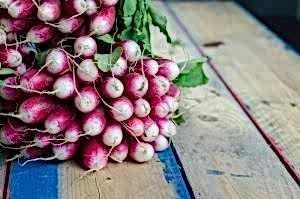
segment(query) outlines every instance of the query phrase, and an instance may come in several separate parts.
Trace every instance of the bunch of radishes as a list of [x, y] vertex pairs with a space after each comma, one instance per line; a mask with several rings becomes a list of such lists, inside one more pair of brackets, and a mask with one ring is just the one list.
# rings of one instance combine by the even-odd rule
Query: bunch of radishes
[[[171, 118], [178, 107], [179, 90], [172, 82], [179, 74], [178, 64], [166, 59], [155, 59], [144, 57], [138, 44], [131, 40], [120, 41], [111, 46], [110, 53], [116, 50], [120, 52], [115, 62], [106, 62], [96, 61], [96, 56], [101, 56], [102, 51], [94, 37], [109, 33], [113, 27], [116, 15], [114, 6], [119, 1], [115, 0], [43, 0], [39, 1], [29, 0], [0, 0], [0, 26], [0, 59], [2, 67], [15, 70], [19, 75], [8, 76], [2, 81], [0, 89], [1, 102], [0, 106], [3, 125], [0, 131], [0, 143], [4, 147], [21, 151], [16, 157], [24, 157], [31, 160], [67, 160], [76, 155], [86, 169], [100, 169], [107, 165], [108, 157], [120, 163], [129, 156], [137, 162], [143, 162], [151, 160], [155, 151], [165, 150], [169, 145], [169, 139], [176, 134], [176, 127]], [[40, 48], [47, 51], [41, 65], [37, 64], [36, 55]], [[109, 70], [100, 70], [104, 64], [109, 66]], [[67, 46], [62, 44], [67, 41]]]

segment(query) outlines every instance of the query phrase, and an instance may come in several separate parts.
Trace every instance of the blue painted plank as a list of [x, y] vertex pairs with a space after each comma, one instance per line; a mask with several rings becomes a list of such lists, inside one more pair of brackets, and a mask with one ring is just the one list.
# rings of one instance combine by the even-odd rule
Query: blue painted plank
[[[38, 161], [26, 164], [25, 166], [21, 166], [17, 161], [13, 161], [11, 166], [11, 170], [9, 184], [9, 192], [8, 194], [10, 199], [58, 199], [58, 167], [59, 163], [54, 162], [50, 162]], [[22, 161], [19, 162], [22, 163]]]
[[165, 164], [164, 170], [163, 168], [165, 177], [169, 184], [171, 184], [174, 189], [176, 193], [176, 198], [181, 199], [187, 199], [191, 198], [186, 184], [183, 177], [179, 166], [177, 163], [176, 159], [172, 150], [170, 146], [167, 150], [158, 153], [158, 157], [161, 162]]

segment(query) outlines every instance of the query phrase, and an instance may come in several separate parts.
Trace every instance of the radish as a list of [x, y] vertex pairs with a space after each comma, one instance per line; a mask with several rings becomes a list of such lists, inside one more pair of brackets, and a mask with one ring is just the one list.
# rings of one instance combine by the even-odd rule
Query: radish
[[133, 114], [133, 106], [129, 99], [123, 96], [120, 97], [112, 100], [110, 104], [111, 107], [109, 111], [108, 112], [110, 116], [114, 119], [119, 122], [129, 119]]
[[154, 149], [151, 144], [147, 143], [139, 142], [133, 141], [135, 142], [130, 143], [129, 150], [129, 156], [134, 160], [141, 163], [142, 162], [150, 161], [153, 157], [154, 155]]
[[73, 75], [69, 73], [68, 73], [64, 75], [56, 79], [56, 80], [53, 85], [53, 89], [56, 96], [57, 97], [61, 99], [67, 99], [74, 95], [75, 87], [73, 80]]
[[155, 60], [151, 59], [142, 59], [142, 61], [139, 61], [136, 66], [138, 72], [142, 72], [141, 73], [146, 75], [147, 76], [153, 76], [158, 72], [159, 66], [157, 62]]
[[2, 144], [9, 145], [17, 145], [22, 143], [30, 134], [23, 130], [27, 129], [27, 126], [25, 124], [20, 121], [16, 119], [11, 119], [10, 121], [6, 122], [3, 126], [0, 131], [0, 141]]
[[100, 108], [96, 108], [94, 111], [85, 115], [82, 120], [82, 128], [87, 135], [94, 136], [99, 135], [104, 130], [106, 123], [106, 119], [104, 111]]
[[21, 54], [18, 51], [11, 48], [5, 49], [0, 47], [0, 62], [3, 68], [4, 67], [9, 67], [14, 68], [18, 66], [22, 63], [22, 58]]
[[96, 42], [92, 37], [86, 36], [82, 36], [78, 38], [77, 38], [74, 44], [74, 52], [78, 55], [76, 56], [80, 56], [84, 58], [89, 58], [95, 55], [97, 51], [97, 46]]
[[15, 68], [14, 69], [19, 75], [23, 75], [27, 70], [26, 65], [23, 63], [22, 63]]
[[152, 106], [150, 114], [153, 118], [163, 118], [167, 116], [170, 111], [169, 106], [167, 103], [159, 98], [156, 98], [151, 101], [151, 108]]
[[86, 0], [87, 9], [85, 13], [86, 15], [90, 16], [96, 13], [98, 8], [97, 5], [96, 1], [94, 0]]
[[101, 139], [104, 145], [105, 144], [107, 146], [112, 146], [110, 147], [116, 146], [120, 144], [123, 138], [123, 135], [121, 127], [119, 123], [115, 122], [110, 122], [108, 123], [107, 123], [105, 128], [101, 134]]
[[173, 81], [179, 75], [180, 71], [178, 65], [174, 62], [170, 60], [164, 59], [156, 59], [159, 65], [159, 70], [157, 74], [166, 77], [168, 80]]
[[178, 100], [180, 95], [180, 91], [174, 83], [171, 83], [168, 91], [166, 94], [167, 95], [173, 97], [177, 100]]
[[48, 72], [55, 75], [58, 74], [59, 74], [69, 69], [71, 65], [68, 56], [64, 50], [62, 49], [56, 48], [58, 49], [52, 49], [46, 57], [45, 64], [46, 67]]
[[146, 96], [149, 98], [161, 97], [161, 96], [165, 95], [168, 91], [170, 87], [170, 83], [169, 80], [162, 76], [156, 76], [148, 79], [149, 83], [149, 88]]
[[68, 107], [63, 107], [56, 110], [49, 114], [44, 123], [44, 126], [47, 132], [51, 134], [57, 134], [60, 132], [64, 130], [71, 124], [74, 113], [74, 112], [75, 111]]
[[32, 26], [35, 20], [31, 17], [32, 18], [28, 18], [16, 19], [6, 15], [5, 16], [1, 16], [0, 21], [0, 25], [3, 30], [8, 33], [11, 32], [17, 32], [22, 31]]
[[72, 35], [76, 38], [83, 36], [85, 36], [89, 34], [88, 29], [88, 25], [85, 23], [83, 23], [77, 30], [72, 33]]
[[113, 66], [109, 72], [114, 77], [121, 77], [125, 75], [127, 71], [128, 68], [127, 63], [127, 62], [123, 57], [119, 57], [119, 59], [117, 61]]
[[64, 137], [67, 142], [76, 142], [78, 141], [80, 136], [82, 132], [81, 133], [81, 128], [79, 124], [79, 121], [76, 121], [76, 120], [72, 122], [67, 128], [64, 133]]
[[144, 117], [146, 118], [141, 118], [144, 123], [144, 127], [145, 129], [144, 133], [141, 137], [142, 140], [146, 142], [151, 142], [155, 140], [159, 133], [159, 128], [156, 123], [157, 122], [153, 121], [150, 117]]
[[15, 18], [24, 18], [32, 14], [35, 10], [36, 9], [32, 1], [33, 0], [15, 0], [10, 4], [9, 4], [7, 9], [10, 16], [14, 17]]
[[44, 148], [50, 145], [52, 140], [54, 140], [54, 136], [52, 134], [42, 133], [39, 132], [35, 134], [34, 139], [34, 143], [33, 145], [40, 148]]
[[118, 43], [113, 46], [114, 48], [119, 47], [121, 47], [123, 51], [122, 52], [122, 57], [126, 59], [127, 61], [132, 62], [137, 62], [141, 57], [141, 50], [139, 46], [135, 41], [129, 40], [124, 40]]
[[151, 109], [150, 105], [148, 101], [142, 98], [140, 98], [136, 100], [133, 103], [134, 108], [134, 112], [137, 117], [144, 117], [148, 116], [151, 110]]
[[101, 0], [100, 3], [101, 3], [101, 7], [109, 7], [114, 6], [120, 1], [118, 0]]
[[18, 85], [18, 78], [16, 77], [9, 77], [4, 80], [3, 85], [0, 86], [0, 95], [3, 99], [13, 101], [20, 99], [21, 99], [22, 95], [22, 93], [21, 91], [14, 88], [7, 87], [4, 85]]
[[166, 103], [168, 106], [170, 116], [172, 114], [178, 109], [179, 105], [178, 101], [173, 97], [166, 95], [165, 95], [161, 97], [162, 102]]
[[48, 25], [42, 24], [43, 25], [38, 25], [34, 26], [27, 32], [26, 39], [25, 41], [22, 41], [22, 43], [28, 42], [37, 43], [43, 43], [50, 40], [54, 35], [54, 28]]
[[128, 146], [127, 142], [123, 139], [123, 140], [118, 146], [114, 147], [110, 155], [110, 158], [116, 161], [117, 162], [121, 163], [127, 158], [129, 149]]
[[149, 143], [153, 146], [154, 150], [158, 152], [158, 151], [162, 151], [166, 150], [169, 146], [169, 142], [168, 142], [167, 138], [162, 135], [158, 135], [156, 139], [153, 142]]
[[77, 69], [77, 75], [80, 80], [85, 83], [92, 83], [96, 81], [100, 75], [100, 73], [97, 67], [93, 61], [92, 59], [86, 59], [82, 61]]
[[15, 117], [18, 118], [25, 123], [30, 124], [35, 124], [40, 122], [44, 120], [48, 115], [50, 113], [56, 109], [57, 104], [55, 99], [51, 97], [47, 96], [34, 96], [29, 98], [22, 102], [18, 110], [18, 114], [16, 115], [15, 115], [11, 113], [0, 113], [0, 115], [7, 116]]
[[77, 143], [64, 143], [66, 144], [54, 145], [52, 146], [52, 150], [53, 154], [55, 155], [49, 158], [44, 159], [46, 160], [56, 159], [59, 160], [66, 160], [70, 159], [74, 156], [77, 151], [79, 144]]
[[86, 0], [65, 0], [64, 3], [64, 12], [69, 16], [75, 15], [77, 16], [82, 14], [86, 12], [88, 8], [88, 4], [87, 4]]
[[50, 89], [52, 86], [54, 81], [53, 77], [43, 72], [38, 73], [38, 70], [36, 69], [31, 69], [22, 75], [22, 76], [20, 80], [20, 85], [23, 90], [27, 92], [42, 91], [46, 89]]
[[159, 128], [159, 133], [164, 136], [169, 138], [170, 137], [174, 136], [176, 133], [176, 126], [171, 120], [165, 119], [157, 119], [156, 122]]
[[7, 8], [14, 0], [0, 0], [0, 9], [3, 8]]
[[107, 77], [101, 82], [100, 86], [101, 92], [105, 97], [110, 98], [117, 98], [121, 96], [123, 94], [124, 88], [123, 84], [119, 79], [111, 77]]
[[98, 36], [106, 34], [110, 32], [114, 24], [116, 16], [116, 12], [115, 7], [107, 7], [109, 8], [104, 8], [98, 13], [91, 16], [89, 26], [90, 32], [92, 32], [92, 34], [96, 34]]
[[27, 147], [23, 150], [22, 150], [20, 155], [17, 156], [20, 157], [24, 157], [26, 159], [33, 159], [38, 158], [48, 153], [49, 152], [48, 150], [44, 148], [34, 147]]
[[136, 136], [137, 137], [143, 135], [143, 134], [145, 130], [143, 121], [133, 116], [132, 117], [124, 122], [125, 124], [125, 129], [128, 134], [132, 136]]
[[80, 154], [82, 166], [85, 168], [95, 170], [99, 170], [103, 168], [107, 165], [108, 161], [108, 155], [107, 157], [108, 152], [107, 147], [104, 145], [96, 141], [98, 140], [94, 139], [89, 139], [82, 145], [81, 150], [79, 154]]
[[58, 27], [57, 27], [60, 32], [65, 33], [72, 33], [78, 29], [84, 22], [84, 18], [80, 16], [76, 17], [70, 18], [67, 17], [64, 17], [60, 19], [58, 23]]
[[131, 99], [135, 99], [143, 97], [147, 92], [148, 90], [148, 82], [147, 78], [142, 75], [138, 73], [130, 73], [125, 76], [123, 81], [126, 86], [124, 91], [126, 96]]
[[5, 44], [6, 44], [7, 36], [6, 32], [1, 28], [0, 29], [0, 45]]
[[15, 32], [11, 32], [7, 33], [7, 42], [5, 42], [11, 46], [15, 46], [11, 43], [15, 43], [17, 40], [16, 41], [17, 35], [17, 33]]
[[41, 3], [38, 8], [37, 16], [41, 21], [45, 21], [49, 22], [57, 20], [60, 17], [61, 13], [61, 6], [62, 8], [61, 1], [59, 0], [42, 0]]
[[87, 113], [92, 111], [98, 106], [99, 102], [99, 97], [97, 91], [92, 87], [85, 87], [80, 90], [79, 95], [76, 95], [74, 98], [74, 103], [76, 107], [80, 112]]

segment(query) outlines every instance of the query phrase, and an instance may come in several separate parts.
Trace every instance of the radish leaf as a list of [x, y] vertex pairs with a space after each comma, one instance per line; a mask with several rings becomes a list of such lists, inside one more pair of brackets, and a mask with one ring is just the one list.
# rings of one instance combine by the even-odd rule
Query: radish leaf
[[96, 54], [94, 57], [95, 62], [96, 60], [96, 64], [98, 67], [102, 72], [106, 72], [110, 71], [111, 67], [117, 62], [120, 57], [122, 53], [122, 48], [118, 47], [111, 53], [113, 54]]

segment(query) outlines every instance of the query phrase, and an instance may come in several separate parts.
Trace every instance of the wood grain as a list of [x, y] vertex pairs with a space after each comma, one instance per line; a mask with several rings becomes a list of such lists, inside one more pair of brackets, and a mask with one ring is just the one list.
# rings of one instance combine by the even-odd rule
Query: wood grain
[[[298, 172], [300, 174], [300, 92], [300, 80], [299, 76], [300, 68], [300, 57], [287, 46], [238, 6], [232, 2], [192, 2], [190, 3], [182, 3], [170, 4], [186, 26], [193, 34], [194, 38], [199, 45], [215, 41], [221, 41], [225, 44], [215, 48], [204, 48], [205, 53], [211, 56], [213, 61], [229, 85], [249, 108], [249, 110], [267, 134], [274, 139], [290, 162]], [[189, 12], [181, 12], [181, 10], [189, 10]]]
[[82, 177], [84, 171], [74, 162], [70, 161], [61, 165], [59, 170], [60, 174], [59, 186], [60, 188], [60, 198], [67, 199], [71, 198], [74, 199], [97, 198], [106, 199], [116, 198], [123, 199], [137, 199], [141, 198], [150, 199], [162, 199], [173, 198], [175, 197], [174, 192], [165, 179], [161, 162], [157, 158], [150, 162], [145, 164], [139, 164], [131, 162], [125, 162], [121, 165], [116, 163], [110, 163], [107, 168], [89, 175]]
[[[299, 198], [300, 192], [297, 185], [256, 129], [220, 81], [207, 65], [206, 70], [210, 78], [209, 85], [204, 87], [185, 90], [183, 95], [184, 106], [189, 108], [185, 115], [188, 121], [185, 125], [179, 128], [178, 135], [174, 137], [173, 142], [193, 190], [196, 198]], [[185, 33], [178, 25], [164, 3], [156, 2], [158, 7], [166, 14], [170, 22], [169, 28], [174, 37], [183, 43], [183, 47], [167, 48], [163, 44], [163, 38], [156, 36], [152, 38], [155, 44], [155, 50], [177, 61], [184, 60], [190, 58], [199, 57], [199, 54]], [[170, 4], [179, 12], [180, 17], [190, 20], [185, 22], [196, 29], [203, 19], [202, 14], [213, 15], [220, 15], [224, 12], [221, 7], [213, 11], [201, 11], [210, 7], [214, 7], [214, 3], [205, 3], [187, 2], [181, 3], [178, 2]], [[224, 18], [216, 21], [210, 21], [211, 25], [217, 27], [226, 22]], [[203, 31], [210, 37], [210, 32], [206, 27]], [[207, 42], [223, 41], [221, 40], [211, 39]], [[211, 33], [218, 35], [218, 30]], [[239, 18], [240, 22], [248, 20]], [[203, 4], [205, 8], [199, 9]], [[245, 28], [251, 30], [250, 26]], [[187, 100], [191, 98], [194, 100]]]
[[6, 161], [7, 153], [2, 149], [0, 149], [0, 198], [3, 198], [3, 194], [5, 190], [4, 189], [6, 174], [7, 165], [5, 159]]

